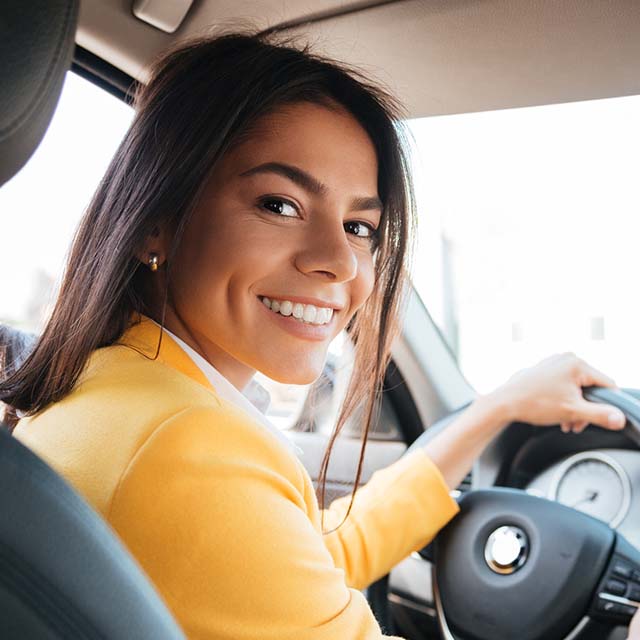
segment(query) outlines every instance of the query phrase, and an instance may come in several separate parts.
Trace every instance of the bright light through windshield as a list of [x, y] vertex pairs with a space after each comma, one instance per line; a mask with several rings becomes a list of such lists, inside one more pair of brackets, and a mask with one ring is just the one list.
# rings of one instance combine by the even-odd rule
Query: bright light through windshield
[[541, 107], [421, 119], [409, 123], [416, 141], [415, 172], [421, 230], [413, 277], [416, 287], [457, 355], [463, 372], [478, 391], [487, 391], [504, 381], [511, 373], [555, 352], [571, 350], [612, 376], [621, 385], [640, 387], [640, 298], [636, 295], [638, 274], [637, 249], [640, 227], [640, 192], [638, 188], [638, 150], [640, 146], [640, 96]]

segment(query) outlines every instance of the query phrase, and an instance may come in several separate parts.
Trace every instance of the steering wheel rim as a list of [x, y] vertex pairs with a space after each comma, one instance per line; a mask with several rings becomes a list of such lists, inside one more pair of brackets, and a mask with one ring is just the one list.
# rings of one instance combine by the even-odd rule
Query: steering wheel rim
[[[592, 387], [584, 390], [585, 398], [592, 401], [609, 403], [621, 409], [627, 417], [625, 434], [640, 447], [640, 402], [634, 397], [619, 390]], [[633, 609], [628, 605], [625, 614], [605, 615], [595, 610], [598, 600], [591, 598], [583, 616], [578, 617], [571, 629], [561, 635], [565, 640], [590, 637], [596, 627], [601, 635], [604, 629], [609, 629], [615, 624], [627, 624]], [[443, 637], [448, 640], [485, 640], [480, 636], [456, 637], [449, 624], [443, 604], [440, 581], [438, 575], [438, 558], [432, 568], [434, 597], [438, 619]], [[640, 552], [632, 546], [616, 533], [612, 532], [615, 540], [614, 545], [620, 544], [625, 550], [625, 559], [638, 568], [638, 575], [640, 583]], [[385, 582], [374, 585], [374, 601], [377, 601], [379, 615], [381, 598], [379, 592], [384, 589], [385, 603], [387, 587]], [[603, 589], [602, 580], [612, 572], [608, 563], [602, 570], [592, 588]], [[436, 537], [436, 549], [444, 531], [449, 530], [460, 516], [458, 517]], [[581, 517], [590, 518], [578, 512], [554, 503], [548, 503], [567, 510]], [[457, 412], [445, 419], [446, 423], [455, 418]], [[417, 442], [409, 449], [425, 445]], [[542, 500], [526, 494], [528, 499]], [[387, 611], [386, 621], [388, 627], [390, 618]], [[486, 638], [494, 638], [499, 636], [489, 634]], [[597, 521], [600, 526], [608, 527]], [[453, 627], [460, 624], [453, 622]]]
[[[442, 634], [443, 640], [458, 640], [450, 629], [445, 614], [444, 616], [440, 593], [437, 582], [436, 567], [432, 566], [431, 572], [434, 597], [434, 602], [436, 609], [437, 619], [440, 630]], [[592, 622], [589, 616], [584, 616], [566, 637], [564, 640], [577, 640]]]

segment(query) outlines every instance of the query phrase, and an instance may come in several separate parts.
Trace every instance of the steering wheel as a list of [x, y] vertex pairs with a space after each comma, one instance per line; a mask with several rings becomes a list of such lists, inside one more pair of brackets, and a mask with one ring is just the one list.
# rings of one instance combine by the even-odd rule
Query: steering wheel
[[[640, 552], [607, 524], [564, 505], [517, 490], [501, 488], [469, 491], [460, 500], [460, 512], [437, 536], [432, 547], [434, 599], [440, 628], [445, 640], [585, 640], [604, 637], [615, 625], [627, 625], [640, 603]], [[619, 390], [592, 387], [584, 390], [585, 399], [611, 404], [622, 410], [628, 418], [624, 433], [640, 447], [640, 400]], [[409, 450], [425, 444], [422, 435]]]

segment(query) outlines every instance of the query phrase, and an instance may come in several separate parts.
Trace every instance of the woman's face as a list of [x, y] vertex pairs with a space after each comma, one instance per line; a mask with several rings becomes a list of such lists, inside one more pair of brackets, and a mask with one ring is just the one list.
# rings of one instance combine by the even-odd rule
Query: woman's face
[[172, 267], [171, 302], [166, 326], [197, 350], [237, 387], [244, 387], [256, 369], [281, 382], [304, 384], [315, 380], [322, 371], [329, 343], [342, 330], [370, 294], [374, 285], [373, 249], [382, 209], [377, 190], [378, 165], [373, 143], [359, 123], [347, 111], [298, 102], [261, 119], [254, 133], [226, 155], [211, 177], [188, 227]]

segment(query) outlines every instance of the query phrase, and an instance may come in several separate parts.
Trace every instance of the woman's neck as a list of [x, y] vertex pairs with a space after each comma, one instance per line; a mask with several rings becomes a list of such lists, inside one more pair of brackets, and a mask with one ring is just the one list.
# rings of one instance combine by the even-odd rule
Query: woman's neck
[[[164, 327], [183, 341], [210, 364], [235, 387], [242, 392], [250, 382], [255, 374], [255, 370], [231, 356], [225, 351], [190, 328], [174, 309], [167, 306], [164, 322]], [[158, 322], [158, 318], [153, 318]]]

